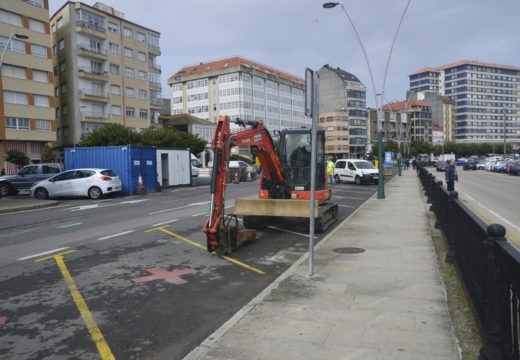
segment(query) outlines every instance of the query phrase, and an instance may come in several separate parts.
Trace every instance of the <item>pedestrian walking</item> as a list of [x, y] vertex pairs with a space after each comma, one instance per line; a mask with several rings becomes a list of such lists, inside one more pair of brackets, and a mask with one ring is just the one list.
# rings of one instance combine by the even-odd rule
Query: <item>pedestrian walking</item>
[[0, 176], [2, 176], [6, 175], [5, 167], [4, 169], [3, 167], [0, 173]]
[[330, 158], [329, 159], [327, 163], [327, 173], [329, 177], [329, 184], [332, 184], [333, 175], [334, 171], [334, 164]]
[[405, 161], [405, 170], [408, 170], [409, 169], [410, 161], [411, 160], [407, 159]]
[[416, 159], [413, 159], [412, 164], [414, 170], [416, 170], [417, 164], [417, 163]]
[[445, 176], [445, 178], [447, 186], [447, 190], [450, 191], [454, 191], [454, 181], [458, 181], [458, 177], [455, 165], [455, 160], [451, 159], [448, 163], [446, 167]]

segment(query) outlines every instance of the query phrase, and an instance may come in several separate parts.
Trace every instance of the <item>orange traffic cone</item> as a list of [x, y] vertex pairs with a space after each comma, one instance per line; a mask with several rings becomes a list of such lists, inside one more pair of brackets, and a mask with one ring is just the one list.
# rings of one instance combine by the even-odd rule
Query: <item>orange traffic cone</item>
[[146, 193], [146, 188], [145, 188], [141, 174], [142, 173], [139, 173], [138, 178], [137, 186], [136, 188], [136, 192], [138, 195], [142, 195]]

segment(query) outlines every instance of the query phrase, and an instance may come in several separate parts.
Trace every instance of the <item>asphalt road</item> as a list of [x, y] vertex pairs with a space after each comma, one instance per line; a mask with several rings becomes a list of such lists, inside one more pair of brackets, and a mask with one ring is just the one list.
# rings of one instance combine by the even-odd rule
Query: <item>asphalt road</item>
[[[205, 237], [201, 230], [208, 213], [210, 196], [207, 181], [199, 179], [199, 186], [173, 189], [141, 197], [113, 198], [95, 201], [81, 199], [60, 201], [58, 206], [46, 209], [0, 215], [0, 359], [181, 359], [273, 281], [307, 250], [308, 239], [303, 223], [282, 221], [258, 233], [257, 241], [242, 246], [226, 259], [206, 252]], [[355, 185], [333, 183], [333, 200], [339, 204], [338, 224], [376, 191], [376, 185]], [[226, 197], [227, 211], [231, 212], [235, 198], [256, 195], [258, 182], [229, 185]], [[320, 241], [325, 233], [316, 235]]]
[[[510, 241], [520, 247], [520, 177], [503, 174], [489, 172], [482, 170], [475, 171], [471, 170], [464, 171], [461, 167], [457, 167], [459, 181], [455, 183], [455, 189], [459, 194], [460, 199], [486, 221], [490, 223], [499, 223], [506, 227], [506, 235]], [[444, 180], [444, 174], [433, 172], [435, 176], [441, 180]]]

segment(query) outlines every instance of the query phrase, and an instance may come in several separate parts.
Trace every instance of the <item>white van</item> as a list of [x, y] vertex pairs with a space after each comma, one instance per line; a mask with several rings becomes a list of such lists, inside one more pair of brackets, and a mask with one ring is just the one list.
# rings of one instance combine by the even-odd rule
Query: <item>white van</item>
[[377, 184], [379, 172], [370, 162], [360, 159], [340, 159], [336, 161], [333, 176], [336, 183], [340, 183], [342, 181], [349, 181], [357, 184], [368, 183], [373, 183]]
[[202, 166], [202, 163], [194, 156], [196, 155], [191, 154], [191, 173], [192, 177], [198, 177], [199, 175], [199, 168], [203, 167]]

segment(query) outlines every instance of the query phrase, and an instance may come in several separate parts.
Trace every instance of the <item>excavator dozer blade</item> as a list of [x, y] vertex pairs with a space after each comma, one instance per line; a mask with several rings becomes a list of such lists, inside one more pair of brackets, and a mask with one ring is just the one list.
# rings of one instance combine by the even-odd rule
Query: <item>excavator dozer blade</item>
[[[281, 217], [287, 217], [310, 218], [310, 201], [306, 200], [276, 199], [255, 199], [239, 198], [235, 200], [235, 209], [233, 213], [237, 215], [262, 216]], [[316, 199], [315, 204], [315, 216], [318, 217], [319, 213], [319, 203]]]

